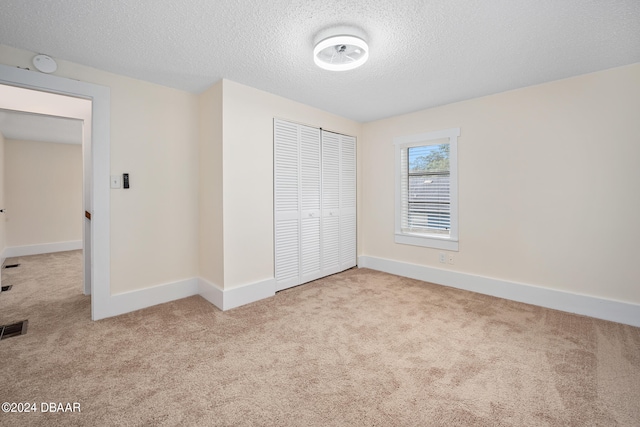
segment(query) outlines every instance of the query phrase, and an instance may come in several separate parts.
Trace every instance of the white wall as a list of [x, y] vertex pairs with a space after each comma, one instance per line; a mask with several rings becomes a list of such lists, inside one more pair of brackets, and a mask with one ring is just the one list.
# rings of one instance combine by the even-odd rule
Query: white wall
[[70, 242], [81, 242], [82, 238], [83, 212], [82, 197], [83, 180], [82, 145], [29, 141], [22, 141], [7, 139], [5, 143], [5, 190], [6, 246], [15, 247]]
[[222, 124], [222, 80], [200, 95], [199, 100], [200, 125], [199, 180], [200, 193], [199, 200], [199, 276], [223, 290], [224, 287], [224, 256], [223, 233], [223, 166], [222, 159], [223, 155]]
[[260, 282], [274, 277], [273, 226], [273, 117], [280, 118], [358, 137], [358, 149], [361, 150], [361, 124], [272, 94], [227, 80], [223, 80], [223, 164], [224, 230], [224, 289]]
[[[110, 287], [111, 295], [197, 277], [198, 270], [198, 97], [193, 94], [121, 76], [58, 59], [58, 70], [55, 75], [109, 87], [111, 103], [110, 117], [111, 151], [111, 174], [130, 173], [131, 189], [111, 190], [110, 262]], [[0, 64], [32, 68], [31, 59], [35, 53], [0, 45]]]
[[[457, 103], [365, 124], [363, 128], [363, 194], [361, 207], [362, 251], [363, 255], [544, 287], [568, 292], [640, 304], [640, 249], [640, 190], [640, 64], [628, 66]], [[444, 129], [461, 127], [458, 152], [459, 166], [460, 251], [455, 254], [455, 265], [439, 264], [438, 250], [394, 244], [394, 137]]]

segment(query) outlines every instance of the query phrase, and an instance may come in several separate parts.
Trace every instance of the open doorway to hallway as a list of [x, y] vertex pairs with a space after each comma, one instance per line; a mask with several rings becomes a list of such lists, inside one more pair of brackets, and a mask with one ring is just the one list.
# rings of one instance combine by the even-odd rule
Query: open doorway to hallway
[[[91, 234], [90, 215], [92, 202], [91, 185], [91, 100], [4, 85], [0, 85], [1, 102], [0, 117], [0, 147], [3, 153], [0, 171], [4, 182], [0, 182], [0, 210], [0, 251], [3, 259], [76, 250], [81, 272], [79, 293], [91, 294]], [[41, 114], [45, 112], [56, 114]]]
[[[110, 290], [110, 194], [109, 186], [110, 164], [110, 91], [108, 87], [76, 80], [40, 73], [0, 64], [0, 84], [8, 87], [29, 89], [44, 95], [64, 95], [63, 99], [82, 99], [91, 101], [91, 118], [84, 118], [83, 134], [85, 142], [91, 139], [90, 150], [83, 150], [84, 166], [90, 165], [90, 171], [85, 169], [85, 185], [84, 192], [90, 194], [90, 221], [85, 223], [85, 229], [90, 229], [90, 239], [84, 238], [84, 253], [90, 250], [90, 257], [85, 256], [85, 261], [90, 260], [89, 269], [85, 263], [85, 272], [90, 280], [85, 279], [85, 293], [91, 293], [91, 319], [96, 320], [111, 316], [117, 311]], [[4, 97], [0, 98], [0, 108], [4, 108], [60, 116], [59, 110], [48, 105], [29, 102], [21, 97]], [[1, 105], [6, 101], [16, 102], [21, 107]]]
[[0, 299], [0, 340], [27, 333], [29, 322], [43, 311], [54, 309], [63, 297], [70, 298], [83, 295], [83, 198], [82, 121], [10, 110], [0, 110], [0, 187], [0, 204], [3, 208], [0, 217], [0, 234], [4, 239], [0, 280], [2, 284]]

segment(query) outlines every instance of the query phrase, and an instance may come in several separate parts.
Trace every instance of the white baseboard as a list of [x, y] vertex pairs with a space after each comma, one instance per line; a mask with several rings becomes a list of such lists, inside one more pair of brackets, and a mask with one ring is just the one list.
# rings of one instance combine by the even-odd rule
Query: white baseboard
[[223, 310], [224, 304], [224, 291], [217, 286], [206, 280], [202, 278], [198, 278], [198, 294], [221, 310]]
[[227, 310], [267, 298], [275, 296], [276, 288], [276, 283], [275, 279], [269, 279], [229, 289], [225, 289], [224, 294], [224, 303], [223, 310]]
[[176, 282], [170, 283], [118, 294], [109, 296], [107, 314], [101, 318], [111, 317], [146, 308], [156, 305], [184, 298], [198, 294], [198, 280], [195, 278]]
[[360, 255], [357, 266], [372, 269], [410, 278], [516, 301], [539, 306], [640, 327], [640, 305], [636, 304], [600, 298], [525, 284], [469, 274], [445, 270], [381, 258]]
[[217, 307], [224, 311], [270, 297], [275, 296], [275, 279], [270, 279], [230, 289], [224, 290], [202, 278], [193, 278], [180, 281], [109, 296], [107, 303], [103, 305], [101, 313], [96, 320], [123, 314], [195, 295], [200, 295]]
[[224, 311], [267, 298], [271, 297], [275, 295], [276, 287], [275, 279], [269, 279], [249, 284], [234, 288], [222, 290], [217, 286], [200, 277], [198, 280], [198, 290], [199, 294], [220, 309]]
[[35, 255], [49, 253], [83, 249], [83, 243], [81, 239], [77, 241], [71, 241], [30, 245], [7, 247], [5, 249], [2, 256], [6, 258]]

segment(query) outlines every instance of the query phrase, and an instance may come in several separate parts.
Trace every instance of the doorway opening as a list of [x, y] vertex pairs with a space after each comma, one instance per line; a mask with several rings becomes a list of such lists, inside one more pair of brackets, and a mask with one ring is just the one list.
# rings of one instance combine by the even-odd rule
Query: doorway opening
[[[88, 83], [6, 66], [0, 64], [0, 88], [9, 92], [0, 96], [0, 108], [11, 110], [83, 120], [83, 174], [84, 188], [85, 224], [83, 232], [83, 251], [85, 255], [85, 294], [91, 294], [91, 313], [94, 320], [109, 317], [113, 311], [110, 303], [109, 228], [109, 119], [110, 97], [108, 88]], [[67, 104], [68, 110], [61, 112], [62, 104]], [[25, 96], [26, 90], [32, 96]], [[83, 102], [85, 107], [79, 107]], [[48, 98], [48, 102], [41, 101]]]
[[[3, 175], [4, 185], [0, 186], [0, 201], [3, 205], [3, 223], [0, 227], [0, 242], [4, 243], [3, 259], [15, 257], [82, 249], [83, 277], [83, 292], [87, 295], [91, 293], [91, 228], [83, 212], [91, 212], [91, 163], [90, 159], [91, 145], [91, 101], [83, 99], [0, 85], [0, 94], [5, 100], [0, 111], [0, 130], [3, 134], [4, 159], [0, 171]], [[45, 109], [56, 111], [56, 116], [36, 112]], [[30, 102], [33, 107], [24, 106], [14, 101], [18, 99]], [[7, 109], [15, 105], [18, 109]]]

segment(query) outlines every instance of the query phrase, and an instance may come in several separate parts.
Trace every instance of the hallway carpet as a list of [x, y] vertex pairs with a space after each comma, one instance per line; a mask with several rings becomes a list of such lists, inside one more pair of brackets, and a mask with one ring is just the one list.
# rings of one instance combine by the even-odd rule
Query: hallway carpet
[[[90, 321], [90, 298], [81, 294], [81, 253], [76, 251], [11, 259], [22, 266], [3, 271], [3, 285], [12, 284], [13, 290], [0, 294], [0, 323], [29, 319], [28, 334], [0, 341], [0, 402], [31, 402], [37, 405], [37, 413], [0, 413], [0, 425], [186, 426], [191, 425], [258, 426], [640, 426], [640, 328], [564, 313], [363, 269], [355, 269], [278, 293], [275, 297], [225, 312], [196, 296], [98, 322]], [[81, 412], [42, 412], [42, 402], [79, 404]]]

